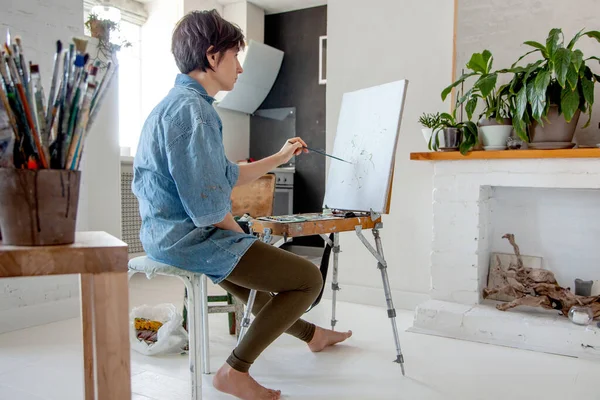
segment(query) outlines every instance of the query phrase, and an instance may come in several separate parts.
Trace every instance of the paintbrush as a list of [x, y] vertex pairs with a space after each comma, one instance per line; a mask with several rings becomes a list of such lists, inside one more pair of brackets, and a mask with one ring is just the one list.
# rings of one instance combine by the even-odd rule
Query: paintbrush
[[67, 128], [65, 120], [67, 120], [68, 114], [67, 105], [66, 105], [69, 81], [70, 61], [70, 52], [65, 50], [63, 60], [63, 76], [61, 85], [62, 85], [61, 91], [59, 94], [58, 120], [56, 136], [51, 153], [53, 158], [53, 163], [52, 168], [59, 169], [64, 169], [64, 141]]
[[9, 70], [13, 79], [22, 107], [29, 129], [30, 138], [36, 150], [40, 161], [43, 168], [48, 168], [48, 163], [46, 159], [40, 139], [37, 134], [31, 111], [22, 83], [19, 78], [15, 61], [11, 56], [9, 47], [5, 46], [8, 50], [8, 56]]
[[[334, 156], [326, 153], [322, 151], [314, 149], [311, 148], [306, 146], [302, 146], [302, 148], [325, 156], [330, 157], [337, 160], [351, 164], [354, 164], [350, 162]], [[288, 141], [288, 143], [293, 144], [295, 143], [293, 143]]]
[[104, 75], [100, 83], [104, 88], [100, 94], [98, 94], [101, 89], [99, 88], [97, 89], [91, 104], [90, 119], [88, 126], [91, 127], [96, 118], [103, 100], [114, 77], [116, 76], [118, 68], [118, 64], [112, 68], [112, 72], [109, 77], [105, 76], [109, 73], [108, 72]]
[[53, 120], [55, 115], [55, 110], [53, 106], [55, 103], [56, 90], [56, 86], [58, 78], [58, 72], [60, 59], [60, 55], [62, 51], [62, 44], [59, 39], [56, 43], [56, 51], [54, 60], [53, 71], [50, 89], [49, 96], [47, 104], [48, 106], [46, 116], [46, 130], [44, 133], [45, 139], [49, 144], [53, 124]]
[[45, 98], [38, 65], [31, 64], [30, 67], [30, 74], [31, 78], [33, 95], [34, 99], [35, 113], [37, 120], [38, 133], [40, 134], [40, 138], [45, 155], [48, 160], [50, 159], [49, 150], [49, 141], [45, 131], [47, 131], [45, 117], [46, 119], [45, 111], [46, 109]]
[[31, 136], [23, 108], [21, 103], [14, 83], [8, 69], [10, 62], [9, 57], [2, 51], [2, 58], [0, 61], [0, 71], [3, 81], [7, 99], [9, 105], [9, 109], [11, 109], [15, 119], [15, 144], [14, 163], [16, 168], [27, 168], [29, 156], [34, 152], [34, 145], [30, 139]]
[[3, 89], [0, 87], [0, 97], [2, 97], [2, 101], [0, 101], [0, 168], [7, 168], [14, 167], [14, 154], [15, 140], [16, 138], [13, 129], [11, 125], [9, 113], [10, 113], [10, 109], [6, 107], [4, 99], [5, 97]]
[[81, 109], [81, 113], [73, 139], [68, 150], [68, 154], [66, 168], [73, 170], [78, 169], [83, 149], [85, 139], [87, 135], [87, 129], [90, 119], [90, 112], [93, 95], [96, 89], [95, 85], [92, 83], [88, 83], [87, 86]]
[[313, 149], [305, 146], [302, 148], [304, 148], [312, 152], [314, 152], [331, 158], [344, 162], [351, 164], [354, 164], [350, 162], [332, 155], [326, 153], [319, 150]]
[[1, 51], [0, 68], [0, 78], [2, 81], [2, 85], [0, 85], [0, 100], [3, 104], [6, 111], [9, 122], [15, 134], [18, 135], [18, 128], [16, 118], [12, 109], [10, 105], [8, 96], [11, 92], [11, 89], [6, 68], [5, 60], [5, 53]]
[[101, 79], [93, 99], [92, 100], [91, 109], [93, 113], [95, 106], [95, 105], [100, 94], [104, 89], [106, 82], [107, 77], [111, 71], [112, 63], [112, 61], [108, 61], [106, 70], [102, 78]]
[[[20, 36], [16, 36], [15, 39], [16, 44], [15, 46], [18, 51], [18, 60], [17, 60], [20, 64], [19, 66], [22, 74], [23, 82], [24, 87], [26, 92], [29, 104], [33, 104], [34, 100], [33, 95], [29, 72], [22, 45], [22, 41]], [[38, 127], [36, 124], [36, 130]]]

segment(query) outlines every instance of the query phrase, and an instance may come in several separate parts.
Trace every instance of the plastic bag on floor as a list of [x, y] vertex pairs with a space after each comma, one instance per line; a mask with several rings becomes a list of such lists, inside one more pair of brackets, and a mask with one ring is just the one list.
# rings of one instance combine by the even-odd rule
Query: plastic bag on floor
[[[178, 313], [176, 307], [172, 304], [159, 304], [161, 305], [151, 306], [145, 305], [134, 308], [130, 314], [130, 338], [132, 349], [144, 355], [152, 356], [166, 354], [180, 353], [187, 346], [188, 340], [188, 333], [182, 328], [183, 319], [182, 315]], [[148, 321], [143, 329], [138, 331], [135, 324], [136, 318], [141, 318]], [[149, 321], [156, 321], [163, 325], [158, 324]], [[161, 326], [156, 330], [158, 325]]]

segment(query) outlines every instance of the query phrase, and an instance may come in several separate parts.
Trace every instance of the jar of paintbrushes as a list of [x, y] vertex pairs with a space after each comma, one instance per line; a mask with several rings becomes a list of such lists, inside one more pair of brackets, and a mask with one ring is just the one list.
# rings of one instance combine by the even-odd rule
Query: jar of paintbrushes
[[108, 65], [92, 60], [86, 52], [87, 40], [75, 37], [68, 47], [63, 48], [61, 41], [57, 41], [53, 64], [50, 88], [46, 96], [41, 83], [42, 79], [39, 66], [27, 61], [20, 38], [11, 39], [9, 32], [1, 53], [0, 66], [0, 232], [3, 244], [28, 246], [69, 244], [74, 242], [81, 175], [79, 168], [86, 138], [101, 105], [104, 93], [115, 75], [116, 68], [109, 61]]

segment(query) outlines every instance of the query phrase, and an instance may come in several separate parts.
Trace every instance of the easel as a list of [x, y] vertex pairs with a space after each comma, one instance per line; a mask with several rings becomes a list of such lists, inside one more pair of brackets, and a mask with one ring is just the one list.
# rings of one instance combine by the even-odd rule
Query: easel
[[[339, 236], [340, 232], [347, 232], [354, 231], [360, 240], [377, 261], [377, 267], [381, 273], [387, 306], [387, 314], [391, 322], [396, 350], [396, 358], [393, 362], [400, 363], [402, 374], [405, 375], [403, 355], [401, 349], [396, 321], [396, 313], [393, 303], [387, 270], [387, 263], [385, 259], [379, 231], [383, 226], [380, 215], [372, 211], [361, 216], [335, 219], [300, 222], [276, 222], [253, 219], [249, 228], [256, 234], [260, 236], [263, 242], [270, 243], [273, 236], [280, 236], [284, 238], [273, 244], [278, 247], [295, 237], [319, 235], [332, 247], [333, 253], [332, 292], [332, 311], [331, 326], [334, 331], [337, 322], [336, 317], [336, 301], [337, 293], [340, 289], [338, 282], [338, 256], [340, 252]], [[256, 296], [256, 290], [250, 290], [247, 306], [243, 317], [238, 344], [250, 324], [250, 315]], [[372, 230], [375, 242], [375, 249], [361, 232], [368, 229]], [[391, 188], [394, 174], [392, 170], [386, 208], [386, 213], [389, 213], [391, 198]], [[333, 233], [333, 242], [331, 242], [328, 235]]]

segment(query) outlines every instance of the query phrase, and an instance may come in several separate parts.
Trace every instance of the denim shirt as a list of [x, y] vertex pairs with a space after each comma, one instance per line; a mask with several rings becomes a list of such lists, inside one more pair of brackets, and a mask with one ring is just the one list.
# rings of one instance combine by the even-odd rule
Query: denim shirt
[[138, 200], [142, 223], [140, 238], [145, 251], [151, 259], [183, 269], [207, 275], [214, 283], [218, 283], [227, 277], [256, 238], [250, 235], [217, 228], [212, 225], [222, 221], [231, 210], [231, 192], [238, 179], [239, 167], [226, 158], [222, 138], [222, 123], [212, 104], [214, 100], [197, 81], [181, 73], [176, 79], [174, 87], [149, 115], [143, 127], [134, 162], [134, 174], [132, 189]]

